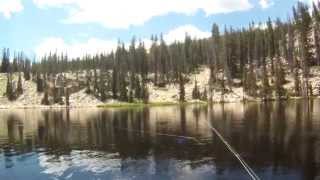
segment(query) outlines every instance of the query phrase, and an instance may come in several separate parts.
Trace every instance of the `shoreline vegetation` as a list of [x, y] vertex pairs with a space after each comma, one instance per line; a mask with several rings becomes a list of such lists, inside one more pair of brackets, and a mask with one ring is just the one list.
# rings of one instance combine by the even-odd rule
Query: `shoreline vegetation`
[[308, 101], [313, 100], [320, 100], [320, 96], [317, 96], [306, 99], [302, 97], [292, 97], [284, 99], [276, 99], [265, 101], [261, 99], [249, 100], [245, 100], [230, 102], [215, 102], [201, 101], [179, 102], [150, 102], [146, 104], [147, 103], [139, 102], [134, 103], [120, 102], [103, 104], [91, 105], [78, 105], [74, 106], [60, 105], [57, 104], [53, 105], [0, 105], [0, 110], [3, 109], [30, 109], [34, 108], [47, 109], [62, 109], [69, 108], [67, 109], [82, 108], [139, 108], [158, 107], [179, 106], [188, 106], [192, 105], [207, 106], [221, 104], [221, 105], [226, 104], [236, 104], [257, 103], [263, 103], [278, 102], [282, 101], [286, 102], [298, 100], [304, 100]]
[[[222, 103], [234, 103], [257, 102], [264, 102], [265, 100], [260, 97], [252, 97], [245, 94], [242, 86], [234, 87], [233, 86], [232, 91], [227, 92], [222, 96], [221, 91], [214, 91], [214, 95], [212, 95], [211, 99], [201, 100], [200, 98], [194, 99], [194, 89], [199, 89], [200, 92], [209, 87], [208, 83], [210, 70], [204, 66], [198, 68], [197, 72], [193, 73], [188, 76], [192, 79], [198, 79], [197, 88], [195, 88], [195, 85], [192, 81], [185, 84], [185, 101], [181, 102], [179, 99], [179, 85], [168, 85], [165, 87], [160, 88], [155, 86], [151, 83], [148, 83], [149, 95], [149, 101], [145, 103], [141, 100], [135, 98], [132, 102], [124, 102], [113, 99], [108, 99], [105, 101], [101, 101], [93, 94], [87, 94], [85, 88], [69, 96], [69, 106], [65, 103], [56, 103], [49, 105], [44, 105], [40, 103], [43, 100], [44, 92], [37, 92], [37, 85], [34, 81], [22, 79], [22, 82], [24, 93], [11, 102], [6, 96], [1, 96], [1, 88], [0, 91], [0, 109], [22, 109], [39, 108], [43, 109], [68, 108], [132, 108], [155, 107], [173, 106], [182, 105], [206, 105]], [[317, 93], [318, 89], [314, 85], [314, 96], [305, 98], [304, 97], [286, 96], [278, 98], [275, 93], [265, 101], [270, 101], [306, 99], [316, 99], [320, 98], [319, 94]], [[320, 84], [320, 68], [316, 67], [312, 67], [311, 70], [312, 79], [313, 83]], [[289, 75], [285, 77], [287, 82], [284, 86], [284, 90], [288, 92], [292, 91], [294, 88], [293, 78]], [[6, 73], [0, 73], [0, 87], [5, 85]], [[75, 78], [75, 74], [71, 73], [65, 73], [64, 75], [70, 79]], [[13, 79], [18, 79], [18, 73], [12, 73]], [[63, 97], [61, 102], [65, 102], [66, 99]], [[240, 81], [235, 79], [235, 82]], [[48, 99], [52, 101], [54, 99]]]
[[145, 47], [144, 43], [133, 38], [130, 45], [120, 41], [116, 50], [106, 53], [89, 54], [83, 57], [69, 58], [67, 52], [50, 52], [46, 55], [37, 59], [31, 60], [21, 52], [11, 52], [6, 47], [2, 52], [0, 68], [0, 108], [29, 107], [106, 107], [121, 107], [164, 106], [182, 104], [227, 103], [247, 101], [269, 101], [302, 98], [307, 99], [320, 96], [320, 2], [314, 2], [311, 8], [305, 3], [299, 1], [286, 21], [279, 19], [272, 20], [269, 18], [267, 22], [251, 23], [246, 27], [237, 29], [232, 27], [225, 27], [223, 33], [217, 24], [212, 24], [211, 37], [202, 39], [193, 39], [186, 33], [184, 42], [175, 42], [167, 45], [162, 36], [152, 35], [150, 47]]

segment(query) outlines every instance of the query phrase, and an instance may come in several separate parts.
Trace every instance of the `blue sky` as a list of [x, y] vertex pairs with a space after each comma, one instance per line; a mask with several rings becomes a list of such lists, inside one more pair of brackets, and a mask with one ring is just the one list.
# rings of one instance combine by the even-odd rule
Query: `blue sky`
[[165, 38], [169, 43], [175, 40], [182, 40], [186, 32], [195, 38], [201, 38], [209, 36], [211, 27], [214, 22], [221, 26], [230, 25], [237, 27], [246, 26], [250, 21], [261, 22], [265, 22], [270, 15], [273, 18], [279, 17], [285, 20], [291, 13], [292, 7], [298, 0], [0, 0], [0, 47], [8, 47], [12, 50], [24, 50], [29, 56], [35, 54], [39, 56], [52, 51], [67, 51], [70, 56], [80, 56], [86, 53], [92, 53], [104, 51], [108, 52], [116, 46], [118, 39], [128, 43], [133, 35], [149, 44], [148, 40], [152, 34], [158, 34], [163, 33]]

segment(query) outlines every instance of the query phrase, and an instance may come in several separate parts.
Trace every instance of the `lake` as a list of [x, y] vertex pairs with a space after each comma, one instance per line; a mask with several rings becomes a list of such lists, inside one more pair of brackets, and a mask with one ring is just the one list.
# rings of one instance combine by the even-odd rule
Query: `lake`
[[229, 179], [250, 180], [250, 176], [235, 156], [228, 149], [218, 136], [212, 131], [211, 127], [215, 128], [227, 143], [229, 143], [259, 178], [265, 180], [320, 180], [320, 100], [309, 101], [297, 101], [262, 103], [230, 104], [207, 106], [180, 106], [122, 109], [60, 109], [48, 110], [34, 109], [0, 110], [0, 179], [11, 180], [25, 180], [68, 179], [72, 180], [111, 179], [119, 179], [192, 180], [211, 179], [224, 180]]

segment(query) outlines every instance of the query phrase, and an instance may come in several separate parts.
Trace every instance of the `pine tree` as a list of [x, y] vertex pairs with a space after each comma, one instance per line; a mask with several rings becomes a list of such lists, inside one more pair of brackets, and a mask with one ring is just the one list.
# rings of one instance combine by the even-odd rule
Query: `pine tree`
[[200, 92], [196, 79], [195, 81], [195, 85], [192, 92], [192, 98], [195, 99], [200, 99]]
[[221, 102], [224, 102], [224, 97], [226, 93], [225, 79], [225, 75], [224, 68], [222, 72], [221, 87]]
[[298, 57], [298, 53], [299, 52], [295, 51], [293, 66], [294, 68], [293, 72], [294, 80], [294, 94], [297, 98], [298, 97], [302, 95], [302, 90], [300, 77], [299, 70], [300, 69], [299, 66], [298, 58], [297, 55]]
[[184, 55], [186, 64], [191, 65], [191, 67], [187, 69], [187, 73], [190, 73], [191, 72], [191, 68], [193, 64], [194, 66], [192, 55], [193, 57], [193, 50], [191, 37], [187, 34], [185, 34], [184, 49], [185, 57]]
[[[143, 42], [140, 42], [139, 44], [138, 51], [138, 55], [140, 56], [138, 56], [140, 60], [139, 64], [140, 74], [142, 78], [142, 79], [146, 79], [148, 75], [149, 71], [147, 57], [147, 50], [146, 50]], [[168, 53], [167, 58], [169, 58], [169, 54]]]
[[[315, 50], [315, 60], [318, 66], [319, 64], [320, 66], [320, 35], [319, 37], [320, 29], [320, 14], [319, 7], [315, 4], [317, 3], [313, 2], [313, 18], [315, 22], [314, 21], [313, 34]], [[318, 4], [320, 5], [319, 1]]]
[[[262, 96], [265, 101], [269, 99], [272, 93], [269, 81], [268, 71], [267, 67], [266, 56], [267, 56], [265, 52], [267, 52], [264, 50], [268, 47], [266, 47], [266, 42], [265, 38], [262, 38], [260, 43], [261, 43], [262, 52], [261, 53], [262, 69], [263, 73], [262, 82]], [[264, 34], [261, 35], [264, 36]]]
[[120, 79], [120, 93], [119, 100], [125, 102], [129, 101], [128, 100], [128, 96], [127, 83], [125, 75], [122, 75]]
[[295, 89], [294, 93], [295, 91], [294, 95], [297, 97], [301, 96], [301, 84], [299, 74], [299, 70], [300, 69], [296, 68], [294, 70], [294, 91]]
[[279, 41], [278, 45], [279, 49], [278, 55], [279, 55], [283, 58], [287, 60], [288, 60], [289, 55], [288, 54], [288, 30], [287, 26], [289, 26], [285, 23], [284, 23], [278, 18], [276, 22], [279, 35], [278, 34]]
[[313, 87], [311, 83], [309, 83], [308, 86], [308, 96], [309, 98], [313, 96]]
[[12, 84], [12, 76], [11, 74], [7, 74], [7, 81], [6, 94], [7, 98], [11, 101], [13, 101], [15, 98], [15, 96]]
[[135, 98], [139, 99], [143, 98], [142, 97], [141, 93], [142, 95], [142, 89], [139, 77], [135, 77], [135, 79], [133, 80], [135, 80], [134, 84], [135, 90], [134, 88], [135, 96], [134, 94]]
[[311, 41], [311, 33], [312, 27], [311, 29], [312, 20], [309, 13], [309, 9], [308, 6], [301, 2], [298, 2], [297, 7], [297, 9], [293, 8], [294, 15], [295, 21], [295, 25], [299, 33], [299, 48], [300, 56], [302, 64], [303, 80], [302, 91], [304, 98], [308, 97], [309, 82], [310, 70], [310, 66], [313, 60], [312, 46]]
[[213, 51], [214, 51], [213, 54], [215, 55], [213, 55], [216, 62], [219, 63], [220, 61], [220, 57], [221, 43], [221, 39], [219, 30], [219, 26], [217, 24], [213, 24], [212, 31], [212, 35]]
[[134, 101], [134, 91], [132, 85], [132, 81], [129, 89], [129, 94], [128, 101], [129, 103], [133, 103]]
[[203, 101], [207, 101], [208, 99], [207, 90], [205, 87], [204, 90], [202, 94], [201, 93], [201, 98], [199, 98]]
[[26, 59], [25, 61], [24, 68], [24, 79], [27, 81], [29, 81], [31, 77], [30, 74], [31, 66], [30, 62], [31, 64], [30, 60]]
[[217, 80], [216, 75], [218, 71], [218, 65], [220, 62], [221, 41], [219, 26], [216, 24], [213, 24], [211, 33], [212, 33], [210, 44], [210, 46], [212, 50], [212, 52], [210, 52], [211, 56], [212, 56], [210, 62], [210, 84], [211, 88], [210, 90], [212, 96], [213, 90], [213, 88], [216, 81]]
[[[100, 73], [100, 77], [99, 86], [98, 90], [100, 95], [100, 99], [101, 101], [105, 101], [107, 99], [106, 90], [105, 81], [103, 75], [103, 74], [104, 73]], [[101, 72], [101, 70], [99, 71]]]
[[263, 81], [262, 79], [263, 86], [262, 95], [264, 100], [268, 100], [270, 98], [271, 94], [272, 90], [271, 92], [271, 87], [270, 87], [268, 75], [266, 70], [263, 70]]
[[223, 62], [222, 63], [223, 80], [220, 82], [223, 84], [221, 84], [223, 92], [223, 93], [227, 90], [226, 85], [224, 81], [224, 77], [228, 78], [227, 79], [227, 84], [229, 89], [231, 90], [233, 81], [232, 82], [232, 77], [230, 68], [232, 63], [231, 64], [232, 54], [232, 49], [230, 45], [230, 34], [226, 27], [224, 37], [222, 43], [222, 54], [221, 52]]
[[37, 74], [37, 78], [36, 82], [37, 86], [37, 92], [43, 92], [44, 90], [44, 81], [45, 80], [41, 79], [41, 76], [38, 72]]
[[184, 83], [185, 85], [184, 80], [184, 78], [181, 72], [179, 74], [179, 98], [180, 102], [185, 102], [185, 88]]
[[3, 50], [2, 59], [1, 69], [1, 73], [6, 73], [10, 72], [10, 56], [9, 58], [10, 54], [9, 49], [4, 48]]
[[14, 53], [14, 56], [12, 66], [12, 72], [18, 72], [19, 69], [18, 64], [18, 59], [16, 55], [16, 53]]
[[158, 77], [159, 71], [158, 73], [159, 69], [158, 71], [159, 63], [158, 65], [159, 61], [159, 49], [157, 45], [158, 41], [157, 36], [152, 36], [151, 38], [152, 44], [150, 49], [149, 58], [152, 64], [153, 64], [151, 68], [153, 69], [154, 75], [153, 82], [156, 86], [158, 83]]
[[44, 94], [44, 96], [41, 102], [42, 105], [50, 105], [49, 98], [47, 90], [46, 90]]
[[63, 102], [63, 100], [60, 93], [59, 92], [58, 87], [57, 89], [56, 85], [54, 85], [53, 90], [53, 99], [54, 103], [57, 103], [62, 104]]
[[66, 100], [66, 106], [69, 106], [70, 104], [70, 99], [69, 88], [67, 87], [65, 88], [66, 92], [65, 96]]
[[210, 103], [212, 103], [214, 94], [214, 85], [212, 84], [214, 84], [210, 78], [209, 81], [209, 94], [210, 98], [209, 96]]
[[160, 70], [161, 68], [160, 75], [160, 83], [158, 84], [160, 87], [164, 87], [167, 83], [167, 70], [169, 55], [168, 48], [164, 40], [162, 34], [160, 37], [160, 56]]
[[294, 70], [294, 42], [295, 41], [294, 36], [294, 30], [293, 25], [290, 19], [289, 18], [288, 33], [288, 60], [287, 58], [288, 63], [290, 66], [291, 72], [295, 71]]
[[86, 91], [84, 91], [88, 94], [91, 94], [92, 93], [91, 89], [91, 85], [90, 84], [91, 80], [90, 76], [87, 77], [86, 86]]
[[276, 49], [275, 44], [276, 44], [274, 28], [273, 27], [273, 21], [272, 23], [271, 18], [269, 18], [267, 22], [268, 41], [268, 55], [271, 61], [271, 72], [273, 76], [275, 71], [274, 66], [274, 60], [276, 53]]
[[278, 99], [279, 99], [286, 95], [285, 92], [285, 90], [283, 86], [285, 83], [285, 75], [284, 71], [283, 66], [282, 66], [279, 58], [277, 58], [276, 67], [276, 80], [275, 84], [276, 92]]
[[117, 70], [115, 66], [116, 65], [112, 65], [114, 66], [112, 72], [112, 83], [111, 81], [113, 99], [117, 99], [118, 97], [118, 75]]
[[23, 90], [22, 83], [21, 73], [19, 72], [18, 82], [17, 89], [17, 94], [19, 95], [23, 94]]
[[252, 24], [251, 23], [248, 32], [248, 41], [247, 46], [248, 52], [247, 50], [248, 56], [247, 54], [248, 62], [248, 69], [246, 73], [245, 71], [244, 78], [244, 91], [249, 95], [255, 97], [257, 96], [257, 81], [253, 59], [254, 55], [255, 39], [255, 34], [253, 28], [254, 25]]
[[144, 104], [148, 104], [149, 102], [149, 94], [150, 96], [149, 91], [146, 81], [147, 80], [143, 80], [142, 83], [142, 96], [143, 102]]
[[99, 88], [98, 85], [98, 78], [97, 71], [98, 70], [94, 69], [94, 80], [93, 93], [96, 94], [97, 93]]
[[248, 71], [245, 75], [245, 82], [244, 86], [245, 88], [245, 92], [249, 95], [255, 97], [257, 96], [257, 80], [255, 72], [252, 65], [249, 65], [249, 67]]
[[239, 61], [240, 70], [239, 75], [240, 77], [238, 78], [242, 79], [242, 77], [241, 77], [243, 74], [246, 62], [247, 57], [245, 56], [247, 56], [246, 41], [246, 35], [244, 31], [245, 30], [239, 30], [238, 35], [237, 46], [238, 46], [237, 50], [238, 48], [237, 58], [238, 56], [240, 63]]

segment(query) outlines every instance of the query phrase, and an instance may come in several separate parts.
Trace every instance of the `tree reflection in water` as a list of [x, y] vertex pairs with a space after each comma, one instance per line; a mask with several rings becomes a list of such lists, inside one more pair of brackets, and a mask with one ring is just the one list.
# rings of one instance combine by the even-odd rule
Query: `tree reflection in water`
[[[52, 176], [60, 178], [87, 179], [91, 177], [107, 179], [121, 178], [140, 179], [210, 179], [214, 178], [239, 179], [247, 179], [248, 177], [240, 165], [208, 127], [207, 123], [208, 119], [239, 153], [262, 179], [316, 179], [320, 174], [320, 114], [319, 101], [293, 101], [285, 102], [259, 104], [255, 103], [215, 105], [211, 107], [196, 106], [141, 108], [143, 109], [81, 109], [59, 110], [1, 110], [0, 125], [0, 179], [9, 178], [32, 177], [36, 179], [44, 179]], [[185, 136], [193, 138], [182, 138]]]

